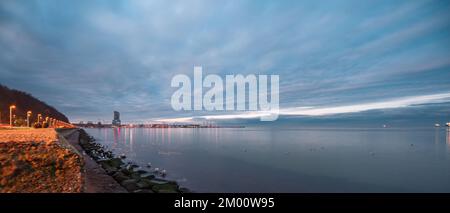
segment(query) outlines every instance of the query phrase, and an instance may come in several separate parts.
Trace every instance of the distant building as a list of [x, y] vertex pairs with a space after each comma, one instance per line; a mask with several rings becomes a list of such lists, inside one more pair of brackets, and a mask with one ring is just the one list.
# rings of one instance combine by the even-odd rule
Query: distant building
[[115, 126], [119, 126], [121, 125], [120, 114], [119, 112], [115, 111], [114, 112], [114, 118], [112, 122], [112, 125]]

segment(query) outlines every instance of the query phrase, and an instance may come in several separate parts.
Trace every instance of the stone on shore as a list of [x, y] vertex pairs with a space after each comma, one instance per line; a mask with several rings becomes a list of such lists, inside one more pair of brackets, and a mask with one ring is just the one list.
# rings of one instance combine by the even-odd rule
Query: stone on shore
[[120, 183], [125, 180], [130, 179], [130, 178], [121, 172], [120, 171], [115, 173], [112, 176], [116, 181]]
[[120, 168], [120, 166], [124, 164], [120, 158], [110, 158], [112, 159], [99, 160], [98, 163], [102, 165], [102, 166], [115, 168], [116, 170]]
[[[110, 175], [129, 192], [138, 193], [177, 193], [182, 192], [179, 188], [178, 184], [174, 181], [170, 181], [162, 179], [156, 178], [154, 174], [149, 173], [148, 171], [144, 170], [135, 163], [131, 162], [132, 161], [125, 163], [121, 160], [127, 158], [123, 154], [116, 158], [111, 151], [106, 151], [104, 146], [101, 145], [94, 142], [93, 138], [87, 138], [89, 139], [80, 140], [80, 145], [85, 149], [87, 154], [97, 161], [109, 175]], [[153, 173], [164, 176], [166, 172], [164, 170], [160, 170], [156, 167]], [[146, 167], [152, 167], [149, 162]], [[188, 192], [188, 189], [183, 189], [183, 192]], [[87, 135], [83, 130], [81, 134]]]
[[140, 189], [133, 191], [133, 193], [154, 193], [152, 190], [148, 189]]
[[127, 179], [129, 180], [125, 180], [121, 182], [121, 185], [129, 191], [131, 191], [131, 192], [136, 190], [140, 188], [139, 187], [137, 184], [137, 180], [131, 179]]
[[167, 184], [158, 184], [153, 186], [152, 189], [154, 191], [158, 193], [178, 193], [178, 185], [170, 183], [165, 183]]

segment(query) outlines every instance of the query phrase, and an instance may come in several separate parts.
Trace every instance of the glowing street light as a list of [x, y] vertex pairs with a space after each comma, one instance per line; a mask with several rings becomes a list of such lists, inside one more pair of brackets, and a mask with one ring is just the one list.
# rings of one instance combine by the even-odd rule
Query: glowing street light
[[13, 114], [12, 116], [13, 112], [13, 109], [16, 109], [16, 106], [14, 105], [12, 105], [9, 107], [10, 111], [10, 127], [13, 127]]
[[30, 118], [32, 114], [32, 111], [28, 111], [27, 114], [27, 127], [30, 127]]
[[49, 127], [49, 119], [48, 115], [45, 119], [45, 121], [44, 121], [46, 126], [44, 127], [47, 128]]

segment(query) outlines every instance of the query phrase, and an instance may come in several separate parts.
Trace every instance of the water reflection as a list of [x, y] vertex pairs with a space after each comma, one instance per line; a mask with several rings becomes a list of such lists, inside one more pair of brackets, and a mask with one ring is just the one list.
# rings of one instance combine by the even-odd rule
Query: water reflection
[[441, 129], [437, 128], [435, 130], [435, 138], [434, 136], [435, 142], [434, 140], [436, 147], [437, 147], [439, 143], [440, 139], [439, 141], [440, 138], [439, 137], [440, 130]]
[[130, 151], [132, 151], [133, 153], [134, 147], [134, 136], [133, 138], [134, 134], [134, 128], [130, 129], [129, 128], [130, 134]]
[[446, 129], [446, 138], [447, 150], [449, 154], [450, 152], [450, 127]]
[[116, 148], [117, 147], [120, 140], [121, 134], [121, 129], [119, 128], [113, 128], [113, 139], [114, 143], [113, 144], [113, 148]]
[[139, 129], [116, 128], [100, 130], [87, 129], [87, 133], [98, 139], [99, 142], [109, 147], [114, 147], [115, 154], [127, 154], [126, 160], [135, 162], [144, 167], [150, 162], [156, 167], [167, 169], [169, 179], [177, 180], [182, 179], [184, 186], [199, 192], [450, 192], [449, 172], [450, 160], [450, 128], [430, 128], [420, 131], [408, 129], [391, 130], [328, 130], [324, 129], [300, 130], [260, 129], [256, 128], [234, 129], [187, 129], [177, 128]]
[[434, 142], [435, 154], [438, 159], [441, 155], [440, 155], [442, 152], [442, 148], [440, 146], [440, 128], [436, 128], [435, 131], [434, 138]]

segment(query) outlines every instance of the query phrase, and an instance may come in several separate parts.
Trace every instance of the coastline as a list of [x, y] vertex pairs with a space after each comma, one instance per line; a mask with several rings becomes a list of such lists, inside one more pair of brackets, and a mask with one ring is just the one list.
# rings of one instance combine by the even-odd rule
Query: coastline
[[126, 193], [129, 192], [125, 189], [111, 177], [108, 175], [106, 173], [102, 167], [90, 157], [86, 154], [82, 147], [79, 145], [80, 135], [79, 129], [55, 129], [61, 139], [62, 140], [66, 140], [79, 154], [83, 160], [83, 167], [81, 172], [83, 177], [83, 186], [82, 193]]
[[149, 172], [134, 163], [125, 161], [126, 156], [116, 156], [110, 151], [98, 143], [96, 143], [94, 138], [86, 133], [82, 128], [78, 129], [79, 135], [78, 145], [83, 149], [83, 155], [86, 155], [102, 167], [105, 173], [111, 177], [128, 192], [133, 193], [187, 193], [191, 192], [187, 188], [180, 187], [176, 181], [167, 180], [163, 178], [157, 177], [159, 174], [153, 172]]

